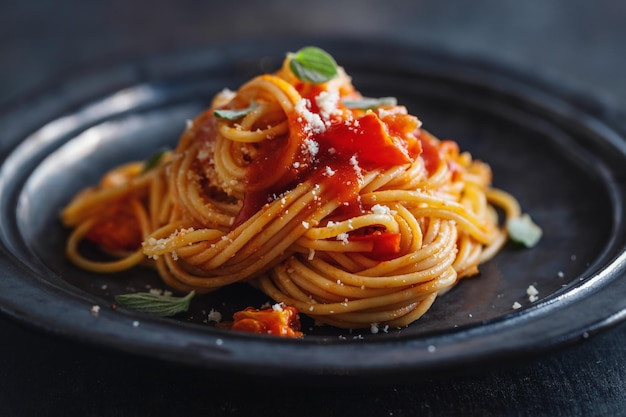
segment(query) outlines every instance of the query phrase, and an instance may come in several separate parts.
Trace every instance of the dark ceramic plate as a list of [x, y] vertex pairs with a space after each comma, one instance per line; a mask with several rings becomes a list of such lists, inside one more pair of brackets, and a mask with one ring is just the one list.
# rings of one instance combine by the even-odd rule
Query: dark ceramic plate
[[[3, 247], [0, 262], [0, 311], [43, 330], [100, 346], [236, 374], [310, 376], [419, 376], [431, 371], [495, 363], [577, 341], [621, 320], [626, 312], [625, 194], [626, 141], [608, 124], [595, 102], [539, 80], [534, 80], [476, 61], [452, 57], [395, 44], [321, 40], [314, 42], [331, 52], [353, 78], [354, 85], [368, 96], [395, 96], [423, 121], [426, 128], [440, 137], [456, 139], [462, 148], [493, 166], [495, 185], [512, 192], [545, 232], [543, 240], [533, 249], [522, 249], [510, 243], [494, 260], [484, 265], [479, 276], [464, 281], [440, 299], [422, 319], [407, 328], [374, 334], [367, 330], [353, 332], [314, 326], [305, 320], [306, 337], [300, 341], [222, 331], [206, 323], [206, 313], [214, 308], [227, 317], [235, 310], [269, 301], [265, 296], [242, 284], [194, 300], [189, 314], [173, 318], [157, 318], [111, 307], [114, 294], [162, 287], [153, 271], [138, 269], [118, 275], [97, 275], [78, 270], [66, 262], [62, 251], [67, 234], [58, 221], [59, 210], [78, 190], [97, 181], [105, 170], [127, 160], [144, 159], [163, 146], [174, 147], [187, 121], [208, 105], [213, 95], [225, 87], [234, 89], [255, 74], [276, 69], [287, 51], [294, 51], [306, 43], [297, 40], [220, 45], [162, 56], [79, 74], [0, 113], [0, 196], [0, 239]], [[525, 291], [532, 284], [539, 290], [539, 300], [531, 304]], [[101, 306], [97, 316], [91, 312], [93, 305]]]

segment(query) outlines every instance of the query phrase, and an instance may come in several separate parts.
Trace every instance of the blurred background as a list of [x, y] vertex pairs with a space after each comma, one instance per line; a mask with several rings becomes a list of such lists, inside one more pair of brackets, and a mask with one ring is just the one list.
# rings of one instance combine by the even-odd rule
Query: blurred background
[[119, 0], [35, 0], [0, 0], [0, 104], [76, 68], [214, 42], [233, 39], [285, 37], [296, 35], [339, 36], [397, 39], [448, 51], [488, 58], [529, 73], [540, 73], [566, 83], [592, 90], [601, 100], [626, 104], [626, 83], [622, 82], [626, 60], [624, 45], [626, 38], [626, 2], [611, 0], [543, 0], [517, 1], [483, 0], [464, 1], [412, 0], [326, 0], [304, 1], [266, 0], [181, 0], [177, 1]]
[[[538, 0], [518, 1], [496, 0], [313, 0], [307, 1], [255, 0], [0, 0], [0, 113], [18, 103], [27, 102], [29, 95], [83, 70], [92, 71], [137, 58], [229, 40], [285, 38], [296, 35], [394, 40], [494, 62], [515, 71], [548, 79], [592, 95], [602, 105], [626, 115], [626, 2], [617, 0]], [[626, 328], [623, 324], [585, 343], [506, 370], [485, 375], [467, 375], [453, 380], [434, 378], [411, 385], [329, 390], [318, 387], [303, 396], [263, 389], [264, 399], [253, 403], [255, 387], [245, 391], [223, 389], [209, 375], [164, 364], [97, 351], [34, 333], [0, 317], [0, 415], [57, 416], [234, 415], [349, 415], [406, 416], [410, 415], [559, 416], [619, 415], [626, 400]], [[626, 117], [616, 121], [626, 128]], [[298, 412], [305, 402], [307, 413]]]

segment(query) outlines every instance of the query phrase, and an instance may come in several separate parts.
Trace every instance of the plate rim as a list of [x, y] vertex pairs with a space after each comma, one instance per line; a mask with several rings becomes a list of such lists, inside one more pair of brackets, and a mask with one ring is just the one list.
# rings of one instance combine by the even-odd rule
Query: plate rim
[[[358, 341], [337, 341], [304, 349], [316, 357], [302, 366], [269, 361], [265, 364], [251, 363], [238, 351], [229, 350], [229, 339], [244, 340], [248, 347], [273, 350], [289, 357], [290, 351], [284, 346], [303, 345], [297, 341], [237, 334], [212, 334], [189, 324], [177, 322], [173, 323], [130, 312], [102, 310], [96, 315], [89, 312], [88, 306], [93, 304], [93, 299], [75, 294], [69, 305], [79, 307], [86, 313], [80, 320], [81, 326], [88, 326], [96, 320], [113, 323], [122, 316], [126, 325], [135, 335], [113, 341], [103, 334], [76, 335], [75, 326], [63, 327], [61, 321], [50, 318], [44, 320], [37, 311], [33, 312], [8, 300], [3, 290], [0, 294], [0, 313], [19, 322], [55, 335], [144, 356], [145, 340], [155, 340], [153, 333], [164, 326], [174, 334], [190, 335], [188, 346], [163, 343], [160, 352], [148, 352], [148, 356], [196, 365], [222, 371], [234, 370], [254, 375], [281, 374], [324, 377], [331, 376], [372, 376], [420, 373], [430, 369], [452, 368], [467, 365], [467, 358], [456, 358], [436, 336], [422, 338], [418, 340], [399, 338], [393, 341], [395, 349], [409, 351], [413, 354], [386, 365], [382, 362], [344, 366], [336, 360], [328, 361], [323, 356], [329, 353], [346, 359], [336, 347], [347, 344], [356, 345]], [[495, 362], [512, 354], [523, 355], [534, 354], [585, 339], [596, 332], [606, 329], [626, 319], [626, 306], [593, 319], [581, 328], [570, 329], [554, 340], [537, 342], [530, 351], [527, 345], [512, 342], [508, 349], [497, 351], [486, 347], [474, 355], [474, 359], [490, 358]], [[580, 122], [588, 129], [606, 134], [612, 145], [626, 148], [622, 135], [611, 125], [611, 121], [568, 103], [563, 98], [564, 93], [557, 84], [554, 90], [544, 90], [540, 79], [537, 88], [531, 83], [525, 93], [538, 91], [542, 96], [550, 97], [552, 109], [564, 117], [584, 116]], [[454, 61], [463, 61], [475, 73], [463, 75], [469, 80], [474, 76], [496, 72], [497, 82], [494, 86], [511, 95], [509, 83], [525, 85], [531, 81], [507, 72], [499, 64], [465, 61], [467, 57], [449, 56], [416, 46], [394, 42], [390, 45], [399, 50], [418, 51]], [[610, 263], [611, 270], [605, 268], [593, 274], [579, 287], [594, 294], [611, 295], [607, 288], [598, 284], [603, 278], [626, 290], [626, 250], [622, 249]], [[19, 292], [19, 278], [7, 284], [7, 275], [24, 274], [28, 266], [19, 264], [2, 242], [0, 261], [0, 288]], [[494, 326], [513, 326], [514, 321], [543, 320], [554, 304], [567, 298], [563, 296], [541, 301], [522, 312], [511, 314], [506, 325], [494, 322]], [[204, 46], [199, 49], [212, 50], [227, 45], [243, 52], [256, 43], [247, 41]], [[35, 289], [39, 297], [64, 295], [68, 290], [50, 285]], [[333, 43], [345, 48], [359, 42], [371, 46], [371, 41], [307, 40], [323, 46]], [[485, 337], [485, 328], [478, 325], [468, 327], [467, 332]], [[181, 348], [194, 350], [194, 356], [189, 359], [177, 358]], [[146, 59], [161, 59], [191, 52], [189, 48], [172, 53]], [[390, 342], [379, 340], [368, 340], [368, 346], [376, 346]], [[0, 147], [0, 168], [4, 167], [6, 156]], [[387, 48], [390, 43], [378, 41], [376, 48]], [[10, 113], [0, 111], [0, 123]], [[361, 346], [367, 355], [371, 347]], [[144, 343], [136, 343], [139, 334]], [[291, 39], [288, 44], [303, 42]], [[32, 277], [33, 281], [42, 282], [38, 277]], [[302, 358], [303, 351], [294, 358]], [[517, 99], [529, 99], [521, 95]], [[63, 309], [55, 305], [55, 311]], [[568, 308], [572, 307], [570, 298]]]

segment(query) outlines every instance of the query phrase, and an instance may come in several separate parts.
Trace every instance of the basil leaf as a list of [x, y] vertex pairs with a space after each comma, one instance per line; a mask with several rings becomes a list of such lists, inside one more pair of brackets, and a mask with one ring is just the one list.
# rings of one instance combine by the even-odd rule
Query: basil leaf
[[328, 53], [321, 49], [316, 47], [304, 47], [294, 54], [289, 54], [290, 60], [289, 65], [291, 70], [296, 77], [303, 81], [317, 84], [327, 82], [336, 76], [338, 72], [337, 65], [334, 59]]
[[195, 295], [195, 291], [192, 291], [184, 297], [178, 297], [168, 296], [150, 293], [138, 293], [124, 294], [115, 296], [115, 301], [120, 305], [129, 309], [159, 316], [172, 316], [181, 312], [188, 311], [191, 298]]
[[252, 100], [247, 108], [241, 109], [222, 109], [214, 111], [214, 115], [217, 117], [229, 120], [236, 120], [241, 118], [245, 116], [251, 112], [258, 107], [258, 103]]
[[343, 100], [342, 102], [345, 107], [352, 109], [359, 109], [364, 110], [373, 109], [384, 106], [393, 106], [397, 105], [397, 99], [394, 97], [382, 97], [380, 98], [365, 98], [354, 100]]
[[522, 244], [527, 247], [532, 247], [538, 243], [542, 235], [542, 229], [536, 224], [532, 220], [528, 214], [523, 214], [522, 216], [508, 220], [506, 225], [509, 236], [512, 240]]
[[163, 157], [168, 153], [168, 149], [161, 149], [145, 160], [144, 165], [141, 171], [141, 175], [153, 169], [158, 166]]

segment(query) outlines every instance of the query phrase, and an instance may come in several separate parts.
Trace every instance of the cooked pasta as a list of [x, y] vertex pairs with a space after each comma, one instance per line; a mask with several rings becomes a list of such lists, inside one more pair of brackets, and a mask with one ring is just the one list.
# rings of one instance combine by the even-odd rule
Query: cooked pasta
[[[341, 66], [326, 80], [309, 80], [298, 71], [298, 54], [288, 54], [282, 67], [274, 73], [257, 76], [234, 91], [224, 90], [216, 95], [211, 107], [190, 122], [174, 150], [162, 153], [149, 164], [135, 161], [109, 171], [99, 184], [78, 194], [62, 212], [62, 222], [73, 230], [66, 245], [69, 259], [83, 269], [109, 274], [146, 264], [154, 266], [165, 284], [175, 290], [207, 293], [237, 282], [249, 282], [278, 303], [290, 306], [320, 322], [343, 328], [365, 328], [373, 325], [406, 326], [423, 316], [436, 299], [463, 278], [477, 274], [479, 265], [494, 256], [508, 239], [503, 220], [497, 217], [500, 210], [508, 219], [521, 216], [518, 204], [511, 195], [491, 187], [492, 174], [489, 166], [460, 151], [455, 141], [438, 139], [422, 128], [420, 120], [392, 98], [372, 99], [361, 96]], [[87, 259], [79, 247], [86, 238], [114, 257], [109, 261]]]

